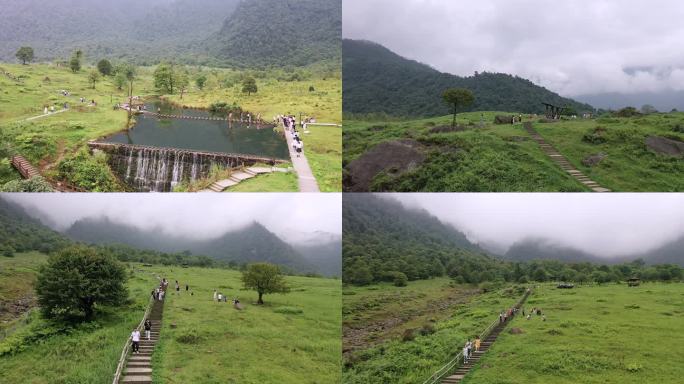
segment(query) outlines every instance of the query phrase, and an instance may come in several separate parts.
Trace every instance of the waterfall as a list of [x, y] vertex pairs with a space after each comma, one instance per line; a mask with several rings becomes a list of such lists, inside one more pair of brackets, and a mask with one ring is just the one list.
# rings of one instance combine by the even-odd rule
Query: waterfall
[[118, 144], [114, 145], [106, 143], [90, 143], [91, 148], [104, 151], [108, 154], [109, 165], [122, 181], [137, 191], [144, 191], [167, 192], [183, 182], [192, 182], [208, 176], [212, 167], [217, 166], [224, 169], [230, 169], [262, 162], [269, 162], [269, 159], [239, 155], [210, 152], [201, 152], [170, 148], [160, 148]]

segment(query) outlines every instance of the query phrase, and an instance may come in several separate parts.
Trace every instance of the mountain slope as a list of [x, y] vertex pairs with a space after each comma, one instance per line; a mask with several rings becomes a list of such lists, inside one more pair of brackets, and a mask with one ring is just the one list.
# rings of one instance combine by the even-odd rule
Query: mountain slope
[[40, 0], [26, 0], [19, 2], [12, 0], [0, 0], [0, 32], [3, 42], [0, 46], [0, 60], [14, 61], [17, 48], [26, 45], [34, 47], [37, 61], [67, 58], [75, 49], [83, 49], [87, 61], [93, 62], [101, 58], [132, 60], [141, 64], [167, 59], [190, 62], [195, 59], [196, 45], [221, 29], [224, 22], [233, 12], [239, 0], [149, 0], [142, 3], [132, 0], [107, 1], [103, 0], [53, 0], [48, 2]]
[[246, 263], [264, 261], [288, 267], [299, 272], [315, 272], [319, 269], [298, 253], [289, 245], [281, 240], [262, 225], [256, 222], [249, 226], [222, 235], [213, 239], [199, 240], [188, 238], [182, 238], [164, 233], [158, 229], [144, 230], [135, 227], [113, 222], [106, 218], [88, 219], [78, 220], [65, 233], [69, 238], [92, 244], [123, 244], [136, 248], [153, 250], [170, 253], [188, 251], [197, 255], [206, 255], [218, 260]]
[[453, 277], [461, 276], [465, 281], [469, 281], [472, 274], [495, 269], [498, 262], [486, 255], [477, 245], [470, 242], [465, 235], [454, 228], [444, 224], [424, 211], [407, 209], [398, 202], [368, 194], [344, 194], [343, 199], [343, 274], [345, 282], [364, 284], [376, 281], [391, 279], [393, 272], [402, 272], [410, 279], [423, 279], [448, 274]]
[[384, 113], [394, 116], [419, 116], [430, 117], [451, 114], [450, 108], [441, 101], [441, 93], [448, 88], [454, 87], [470, 89], [475, 95], [475, 102], [469, 111], [504, 111], [528, 113], [544, 113], [544, 106], [540, 103], [545, 102], [563, 106], [567, 105], [579, 110], [594, 110], [591, 106], [562, 97], [525, 79], [505, 74], [491, 73], [483, 73], [468, 77], [461, 77], [440, 72], [424, 64], [403, 58], [378, 44], [370, 42], [344, 39], [342, 44], [343, 54], [343, 108], [345, 113], [363, 114], [372, 113]]
[[298, 252], [309, 262], [317, 266], [320, 273], [326, 276], [334, 276], [338, 277], [342, 275], [342, 243], [340, 238], [339, 240], [319, 243], [296, 244], [292, 246]]
[[341, 52], [340, 44], [341, 34], [341, 2], [337, 0], [261, 0], [241, 2], [233, 14], [225, 23], [219, 33], [207, 41], [206, 45], [213, 55], [234, 65], [257, 67], [284, 65], [303, 66], [324, 60], [339, 59]]
[[33, 218], [20, 206], [0, 196], [0, 254], [10, 255], [14, 252], [37, 251], [47, 253], [60, 248], [68, 244], [68, 240], [58, 233], [46, 227], [39, 221]]
[[544, 239], [525, 239], [514, 244], [510, 247], [503, 257], [508, 260], [515, 261], [550, 260], [556, 260], [564, 262], [585, 262], [602, 263], [606, 261], [596, 256], [573, 248], [560, 245]]

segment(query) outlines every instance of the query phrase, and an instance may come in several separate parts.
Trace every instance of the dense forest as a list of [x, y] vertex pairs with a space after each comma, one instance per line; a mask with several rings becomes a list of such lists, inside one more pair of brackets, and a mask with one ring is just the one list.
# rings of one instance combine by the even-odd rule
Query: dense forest
[[34, 47], [36, 61], [66, 60], [72, 52], [79, 49], [86, 53], [85, 60], [93, 63], [102, 58], [130, 61], [140, 65], [151, 65], [166, 60], [189, 64], [248, 67], [285, 66], [305, 66], [316, 62], [340, 60], [341, 6], [339, 1], [287, 0], [150, 0], [142, 2], [131, 0], [109, 1], [61, 0], [46, 1], [30, 0], [19, 2], [12, 0], [0, 0], [0, 32], [3, 42], [0, 46], [0, 61], [16, 61], [15, 54], [20, 46]]
[[234, 14], [225, 23], [220, 32], [211, 38], [207, 44], [209, 52], [220, 60], [233, 65], [255, 67], [291, 65], [304, 66], [317, 62], [328, 60], [339, 60], [341, 56], [341, 2], [337, 0], [260, 0], [241, 2]]
[[[89, 244], [101, 252], [113, 255], [120, 261], [172, 265], [241, 268], [250, 263], [258, 261], [265, 261], [280, 265], [289, 274], [325, 274], [331, 276], [340, 276], [337, 265], [340, 258], [339, 253], [335, 254], [335, 247], [328, 244], [328, 253], [319, 253], [316, 257], [301, 254], [282, 241], [260, 224], [256, 223], [239, 231], [230, 232], [216, 239], [205, 241], [182, 239], [152, 231], [144, 231], [103, 220], [83, 220], [76, 223], [63, 234], [50, 229], [39, 220], [35, 219], [36, 213], [30, 214], [21, 206], [0, 197], [0, 256], [13, 257], [15, 253], [33, 251], [49, 254], [75, 243]], [[326, 245], [322, 243], [317, 250], [322, 251]]]
[[592, 111], [593, 107], [560, 96], [523, 78], [506, 74], [482, 72], [469, 77], [462, 77], [440, 72], [424, 64], [403, 58], [377, 43], [345, 39], [342, 44], [343, 54], [343, 109], [346, 115], [361, 117], [365, 115], [384, 114], [391, 116], [428, 117], [447, 115], [451, 113], [450, 107], [442, 101], [441, 95], [448, 88], [465, 88], [470, 90], [476, 95], [473, 105], [461, 111], [494, 111], [532, 113], [544, 113], [542, 102], [571, 107], [576, 111]]
[[607, 282], [622, 281], [635, 275], [644, 280], [681, 280], [684, 276], [684, 268], [674, 264], [647, 264], [644, 259], [652, 263], [657, 262], [658, 251], [617, 264], [606, 264], [577, 260], [558, 260], [549, 258], [536, 260], [513, 261], [487, 254], [456, 229], [443, 223], [425, 211], [410, 209], [391, 199], [369, 194], [345, 194], [343, 198], [343, 223], [344, 227], [343, 248], [343, 279], [345, 283], [363, 285], [384, 281], [394, 281], [397, 285], [406, 280], [428, 279], [447, 275], [457, 282], [476, 284], [492, 281], [524, 282], [533, 281]]

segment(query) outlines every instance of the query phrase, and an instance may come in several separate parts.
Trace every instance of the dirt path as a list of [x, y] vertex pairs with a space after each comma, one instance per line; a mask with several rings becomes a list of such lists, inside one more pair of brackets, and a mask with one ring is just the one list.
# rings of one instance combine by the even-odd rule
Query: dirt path
[[564, 156], [552, 146], [546, 142], [544, 138], [535, 130], [531, 122], [525, 122], [524, 127], [532, 137], [539, 145], [544, 153], [562, 169], [578, 181], [595, 192], [611, 192], [611, 190], [603, 187], [578, 170], [570, 163], [568, 159]]

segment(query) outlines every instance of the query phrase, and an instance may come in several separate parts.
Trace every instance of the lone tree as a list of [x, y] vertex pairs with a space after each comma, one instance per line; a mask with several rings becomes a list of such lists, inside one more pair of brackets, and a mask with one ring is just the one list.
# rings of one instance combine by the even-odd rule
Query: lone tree
[[23, 65], [26, 65], [32, 61], [33, 61], [34, 57], [34, 51], [32, 47], [24, 46], [26, 47], [22, 47], [17, 51], [16, 56], [19, 60], [21, 60]]
[[244, 93], [248, 93], [248, 97], [249, 95], [250, 97], [251, 93], [257, 93], [258, 91], [256, 80], [252, 77], [248, 77], [244, 79], [243, 84], [242, 92]]
[[98, 62], [97, 66], [99, 73], [103, 75], [104, 76], [109, 76], [113, 73], [113, 68], [111, 62], [106, 59], [103, 59]]
[[176, 85], [180, 92], [180, 98], [182, 101], [184, 93], [186, 92], [188, 87], [190, 83], [188, 71], [184, 69], [180, 69], [182, 70], [178, 70], [175, 74], [175, 81]]
[[453, 116], [452, 127], [456, 127], [456, 121], [457, 111], [459, 107], [465, 107], [471, 105], [474, 101], [474, 95], [470, 90], [458, 88], [452, 88], [447, 90], [441, 95], [444, 102], [450, 105], [453, 105]]
[[125, 287], [126, 273], [124, 266], [111, 256], [99, 253], [93, 248], [79, 245], [66, 248], [49, 258], [47, 265], [42, 267], [38, 276], [36, 286], [36, 291], [43, 315], [48, 318], [67, 320], [80, 319], [93, 320], [96, 305], [122, 305], [127, 299], [127, 291]]
[[173, 94], [176, 84], [176, 77], [177, 79], [175, 68], [173, 64], [161, 63], [155, 70], [154, 75], [154, 84], [155, 88], [168, 94]]
[[206, 84], [207, 80], [208, 80], [206, 75], [202, 74], [195, 79], [195, 82], [200, 91], [203, 90]]
[[278, 266], [267, 263], [256, 263], [254, 264], [250, 264], [242, 274], [242, 281], [245, 289], [255, 290], [258, 294], [258, 304], [263, 304], [262, 296], [265, 294], [278, 293], [287, 293], [290, 291]]
[[98, 71], [94, 69], [89, 73], [88, 78], [90, 83], [92, 83], [92, 88], [95, 89], [96, 84], [100, 79], [101, 77], [100, 72], [98, 72]]

